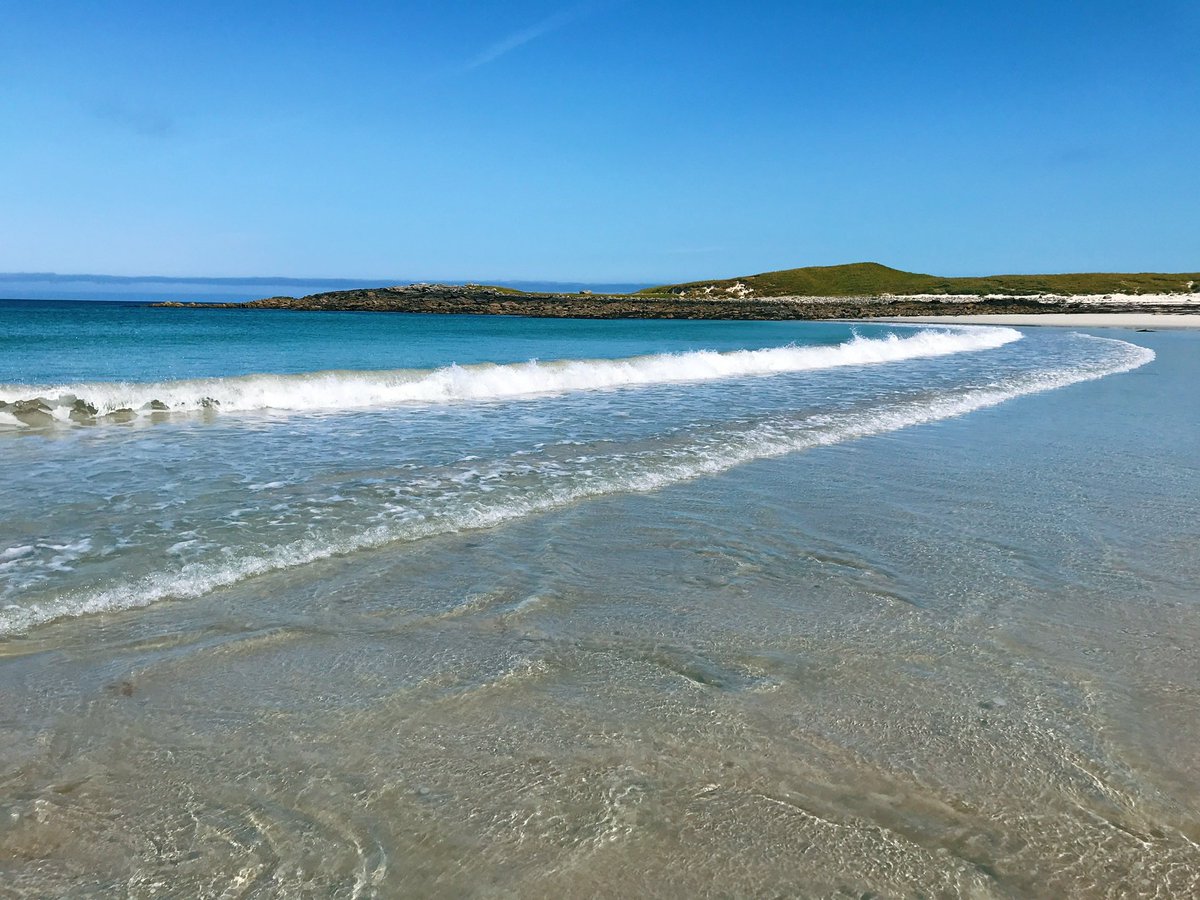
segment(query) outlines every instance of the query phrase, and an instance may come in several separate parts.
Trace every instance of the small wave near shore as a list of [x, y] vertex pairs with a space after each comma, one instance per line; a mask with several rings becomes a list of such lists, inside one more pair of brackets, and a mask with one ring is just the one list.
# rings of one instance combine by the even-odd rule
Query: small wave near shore
[[960, 416], [1014, 399], [1137, 369], [1155, 359], [1154, 351], [1119, 340], [1081, 336], [1100, 352], [1088, 362], [1021, 373], [902, 400], [886, 400], [843, 412], [783, 414], [707, 432], [682, 432], [644, 449], [621, 447], [542, 465], [499, 461], [485, 480], [468, 472], [445, 472], [444, 477], [423, 479], [417, 492], [398, 490], [402, 485], [381, 484], [378, 493], [362, 497], [352, 522], [319, 522], [307, 536], [290, 542], [227, 546], [223, 551], [175, 569], [167, 567], [144, 576], [87, 590], [74, 590], [0, 608], [0, 638], [21, 633], [56, 619], [148, 606], [162, 600], [196, 598], [245, 579], [339, 555], [455, 532], [487, 528], [605, 495], [647, 492], [721, 473], [749, 462], [849, 441]]
[[940, 327], [870, 339], [859, 335], [842, 343], [825, 346], [789, 346], [755, 350], [682, 352], [615, 359], [586, 359], [443, 367], [431, 370], [327, 371], [293, 374], [265, 374], [155, 382], [93, 382], [53, 385], [0, 384], [0, 426], [17, 427], [91, 421], [105, 417], [126, 418], [169, 412], [278, 410], [292, 412], [316, 412], [405, 404], [427, 404], [496, 400], [515, 397], [761, 376], [920, 359], [999, 348], [1022, 338], [1020, 332], [1010, 328], [973, 327]]

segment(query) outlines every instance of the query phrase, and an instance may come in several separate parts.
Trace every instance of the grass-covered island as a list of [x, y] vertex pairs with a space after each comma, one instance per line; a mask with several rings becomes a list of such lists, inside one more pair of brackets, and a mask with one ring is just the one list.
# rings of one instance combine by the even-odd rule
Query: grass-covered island
[[422, 284], [326, 292], [302, 297], [273, 297], [241, 303], [212, 304], [165, 302], [154, 305], [168, 307], [373, 311], [597, 318], [787, 319], [866, 318], [923, 315], [950, 316], [959, 315], [1124, 312], [1194, 312], [1200, 309], [1200, 273], [1005, 275], [978, 277], [945, 277], [906, 272], [873, 262], [834, 266], [798, 268], [736, 278], [652, 287], [634, 294], [534, 293], [487, 285]]

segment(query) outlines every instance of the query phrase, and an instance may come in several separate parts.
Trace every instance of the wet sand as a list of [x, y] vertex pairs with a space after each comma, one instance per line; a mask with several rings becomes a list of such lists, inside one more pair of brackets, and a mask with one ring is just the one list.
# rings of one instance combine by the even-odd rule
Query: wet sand
[[56, 622], [0, 642], [0, 896], [357, 897], [829, 896], [834, 897], [1194, 897], [1200, 889], [1200, 656], [1197, 419], [1178, 413], [1194, 400], [1200, 334], [1113, 335], [1154, 348], [1159, 358], [1135, 371], [1027, 397], [957, 418], [766, 460], [643, 495], [613, 494], [494, 527], [335, 557], [247, 580], [193, 599]]

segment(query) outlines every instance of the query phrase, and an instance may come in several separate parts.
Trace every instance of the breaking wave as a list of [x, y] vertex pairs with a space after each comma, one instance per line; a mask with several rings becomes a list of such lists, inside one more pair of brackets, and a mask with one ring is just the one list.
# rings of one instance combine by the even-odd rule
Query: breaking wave
[[575, 468], [501, 473], [485, 493], [464, 489], [461, 478], [433, 484], [425, 502], [381, 515], [349, 535], [316, 535], [272, 548], [230, 548], [220, 556], [103, 589], [59, 595], [32, 606], [0, 608], [0, 636], [22, 632], [55, 619], [147, 606], [162, 600], [195, 598], [251, 577], [339, 555], [436, 535], [489, 527], [607, 494], [646, 492], [731, 469], [740, 464], [955, 417], [1021, 397], [1133, 370], [1155, 359], [1153, 351], [1123, 341], [1089, 336], [1110, 351], [1103, 359], [1083, 364], [1012, 376], [993, 383], [975, 385], [864, 409], [828, 414], [772, 417], [742, 428], [728, 428], [714, 434], [685, 434], [666, 445], [642, 451], [588, 457]]
[[433, 404], [461, 401], [484, 401], [524, 396], [749, 377], [892, 362], [998, 348], [1021, 338], [1020, 332], [1009, 328], [956, 326], [876, 338], [857, 336], [841, 344], [723, 352], [698, 351], [617, 359], [601, 359], [452, 366], [430, 370], [328, 371], [286, 375], [258, 375], [156, 382], [100, 382], [54, 385], [0, 385], [0, 424], [21, 426], [120, 415], [143, 415], [155, 412], [213, 410], [248, 412], [258, 410], [323, 411], [414, 403]]

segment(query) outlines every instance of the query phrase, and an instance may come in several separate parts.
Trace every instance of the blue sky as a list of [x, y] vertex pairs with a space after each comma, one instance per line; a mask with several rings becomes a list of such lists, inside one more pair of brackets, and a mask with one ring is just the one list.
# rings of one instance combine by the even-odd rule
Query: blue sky
[[630, 0], [380, 3], [44, 3], [5, 3], [0, 10], [0, 270], [172, 275], [668, 281], [864, 260], [941, 274], [1101, 270], [1200, 271], [1200, 4], [1194, 2], [636, 2]]

